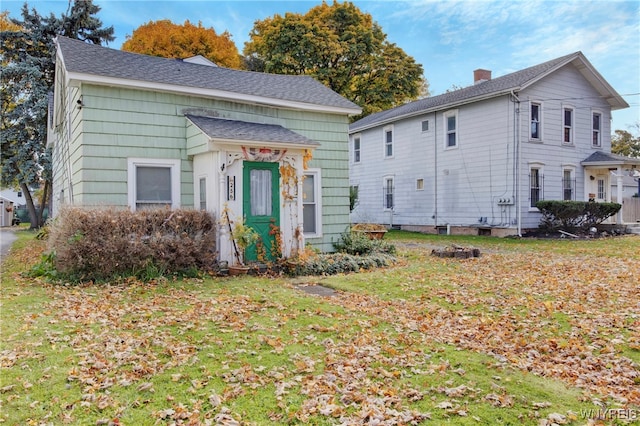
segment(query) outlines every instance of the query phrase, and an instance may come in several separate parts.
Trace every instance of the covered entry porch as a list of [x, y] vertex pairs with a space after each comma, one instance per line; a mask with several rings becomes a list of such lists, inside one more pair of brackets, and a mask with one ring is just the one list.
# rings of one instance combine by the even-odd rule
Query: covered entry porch
[[622, 208], [611, 222], [620, 225], [640, 222], [640, 159], [602, 152], [596, 152], [580, 163], [584, 167], [585, 185], [585, 199], [600, 202], [616, 202], [622, 204]]

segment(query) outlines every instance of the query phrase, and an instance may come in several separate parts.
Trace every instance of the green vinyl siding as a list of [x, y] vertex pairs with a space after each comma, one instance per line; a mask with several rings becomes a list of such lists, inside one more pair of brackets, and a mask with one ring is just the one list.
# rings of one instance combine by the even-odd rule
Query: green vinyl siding
[[[54, 154], [62, 166], [55, 171], [54, 184], [59, 188], [66, 188], [70, 178], [73, 189], [74, 204], [127, 206], [127, 158], [181, 159], [181, 206], [194, 208], [194, 193], [192, 156], [209, 150], [208, 138], [184, 117], [185, 112], [205, 113], [216, 117], [280, 125], [320, 143], [308, 167], [322, 169], [322, 237], [307, 240], [323, 251], [333, 251], [333, 244], [349, 225], [348, 170], [348, 118], [342, 115], [253, 105], [201, 97], [133, 89], [109, 87], [83, 83], [80, 88], [67, 88], [62, 91], [75, 100], [82, 94], [84, 107], [80, 109], [73, 107], [71, 113], [71, 132], [59, 131], [59, 140], [54, 148]], [[67, 176], [69, 169], [74, 169], [73, 176]]]

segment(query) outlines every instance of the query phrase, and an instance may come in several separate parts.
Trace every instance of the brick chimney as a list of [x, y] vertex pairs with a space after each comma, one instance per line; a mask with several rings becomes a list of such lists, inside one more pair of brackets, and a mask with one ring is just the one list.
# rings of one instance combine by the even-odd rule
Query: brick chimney
[[474, 75], [474, 84], [477, 84], [482, 82], [491, 80], [491, 71], [489, 70], [481, 69], [477, 69], [473, 71]]

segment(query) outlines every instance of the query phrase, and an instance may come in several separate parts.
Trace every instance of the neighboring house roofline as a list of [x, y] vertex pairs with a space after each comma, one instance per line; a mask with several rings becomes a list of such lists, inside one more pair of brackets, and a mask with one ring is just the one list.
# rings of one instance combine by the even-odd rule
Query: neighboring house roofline
[[518, 92], [527, 88], [566, 65], [572, 63], [609, 104], [612, 110], [628, 108], [628, 103], [606, 81], [580, 51], [490, 80], [447, 93], [414, 101], [391, 109], [373, 114], [351, 124], [350, 129], [351, 134], [391, 123], [399, 120], [458, 107], [463, 105]]
[[54, 38], [57, 49], [57, 57], [67, 74], [67, 82], [82, 83], [104, 84], [152, 90], [159, 90], [196, 96], [213, 96], [224, 99], [245, 103], [292, 109], [351, 115], [361, 114], [360, 107], [327, 87], [312, 77], [263, 73], [202, 65], [189, 60], [173, 59], [144, 55], [112, 49], [61, 36]]

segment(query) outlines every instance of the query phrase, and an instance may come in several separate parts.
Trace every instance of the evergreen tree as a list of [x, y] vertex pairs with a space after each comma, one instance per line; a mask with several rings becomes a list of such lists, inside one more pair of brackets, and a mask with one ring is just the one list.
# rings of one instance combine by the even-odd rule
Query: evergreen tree
[[[2, 74], [0, 82], [2, 103], [1, 108], [1, 182], [3, 186], [20, 187], [26, 199], [32, 228], [43, 226], [43, 212], [50, 199], [51, 179], [51, 155], [46, 143], [50, 95], [53, 89], [55, 66], [55, 52], [54, 37], [61, 35], [97, 44], [114, 40], [113, 27], [103, 28], [101, 21], [94, 16], [101, 9], [90, 0], [73, 0], [67, 12], [58, 17], [51, 14], [47, 17], [41, 16], [34, 8], [30, 10], [26, 2], [21, 11], [22, 19], [7, 19], [8, 15], [0, 16], [3, 21], [0, 27], [0, 61], [2, 65]], [[36, 187], [43, 187], [39, 213], [37, 213], [31, 190]]]

